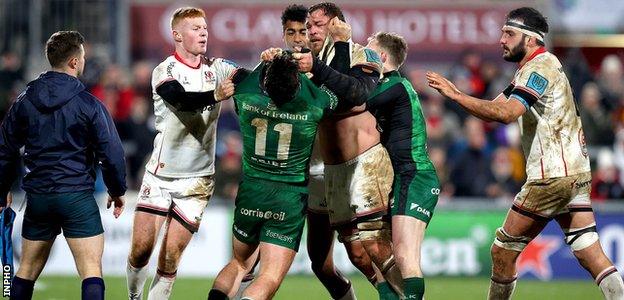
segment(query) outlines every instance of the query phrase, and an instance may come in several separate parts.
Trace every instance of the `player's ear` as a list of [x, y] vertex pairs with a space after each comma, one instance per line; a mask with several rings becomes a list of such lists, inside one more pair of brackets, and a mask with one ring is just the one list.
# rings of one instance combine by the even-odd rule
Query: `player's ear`
[[380, 51], [380, 56], [382, 63], [385, 63], [386, 62], [388, 58], [388, 54], [387, 53], [382, 51], [381, 53]]
[[182, 37], [180, 33], [176, 30], [173, 30], [173, 33], [174, 41], [178, 42], [182, 42]]
[[71, 57], [68, 61], [68, 66], [72, 69], [76, 69], [78, 65], [79, 60], [78, 57]]

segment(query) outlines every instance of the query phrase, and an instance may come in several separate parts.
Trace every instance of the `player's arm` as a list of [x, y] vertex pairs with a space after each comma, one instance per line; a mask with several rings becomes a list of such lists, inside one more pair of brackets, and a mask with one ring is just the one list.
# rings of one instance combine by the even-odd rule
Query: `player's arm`
[[25, 137], [27, 134], [20, 129], [18, 114], [19, 107], [21, 106], [21, 100], [12, 105], [3, 122], [0, 128], [0, 208], [7, 206], [7, 195], [14, 180], [17, 176], [16, 170], [20, 155], [19, 152], [24, 143], [21, 137]]
[[111, 117], [100, 101], [96, 101], [96, 106], [91, 120], [90, 135], [93, 139], [93, 143], [95, 146], [96, 158], [99, 162], [102, 170], [103, 179], [108, 189], [108, 192], [111, 197], [119, 197], [124, 195], [126, 191], [126, 171], [124, 153], [118, 133]]
[[170, 78], [159, 84], [156, 88], [156, 93], [166, 102], [174, 107], [177, 111], [196, 111], [217, 103], [214, 93], [214, 91], [198, 92], [187, 92], [181, 84], [176, 79]]
[[[379, 71], [367, 65], [357, 65], [350, 68], [346, 74], [341, 73], [328, 66], [316, 57], [311, 57], [312, 61], [312, 66], [310, 72], [314, 75], [313, 80], [319, 84], [323, 84], [333, 92], [340, 100], [340, 105], [350, 107], [363, 105], [366, 101], [368, 97], [377, 85], [380, 75]], [[350, 61], [348, 51], [344, 57], [338, 56], [340, 52], [336, 52], [334, 60], [338, 59], [343, 60]]]
[[495, 121], [507, 124], [515, 121], [528, 110], [528, 103], [524, 100], [514, 93], [509, 95], [509, 97], [502, 93], [492, 101], [476, 98], [466, 94], [457, 89], [454, 84], [444, 77], [434, 72], [427, 72], [426, 76], [430, 87], [434, 88], [442, 95], [449, 98], [457, 103], [471, 114], [485, 121]]

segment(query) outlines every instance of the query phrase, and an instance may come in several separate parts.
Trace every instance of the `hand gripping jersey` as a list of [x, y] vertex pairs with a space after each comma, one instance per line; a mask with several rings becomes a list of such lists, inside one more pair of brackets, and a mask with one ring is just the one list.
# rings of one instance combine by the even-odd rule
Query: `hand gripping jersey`
[[[350, 55], [350, 68], [358, 65], [367, 66], [374, 70], [377, 70], [382, 75], [383, 66], [381, 61], [378, 55], [372, 50], [361, 45], [349, 41]], [[322, 49], [318, 55], [319, 58], [329, 66], [335, 55], [335, 48], [332, 39], [328, 37], [325, 41], [324, 45]]]
[[240, 83], [236, 87], [234, 98], [239, 119], [243, 141], [243, 172], [246, 176], [286, 183], [304, 183], [308, 177], [309, 162], [318, 124], [323, 116], [335, 108], [337, 100], [333, 94], [325, 89], [316, 87], [305, 75], [299, 75], [301, 86], [294, 100], [277, 107], [260, 87], [260, 72], [265, 65], [261, 64]]
[[525, 64], [518, 69], [511, 84], [503, 93], [508, 97], [514, 97], [525, 105], [527, 111], [519, 120], [523, 150], [526, 160], [526, 172], [529, 180], [561, 177], [574, 175], [590, 171], [590, 165], [579, 112], [572, 94], [571, 87], [559, 61], [555, 56], [541, 47]]
[[220, 105], [218, 104], [193, 112], [187, 112], [177, 111], [163, 100], [156, 92], [156, 87], [164, 81], [174, 79], [181, 83], [186, 92], [203, 92], [215, 89], [218, 84], [229, 76], [236, 68], [235, 63], [219, 58], [203, 62], [197, 67], [189, 66], [183, 63], [176, 54], [169, 57], [155, 68], [152, 75], [152, 80], [155, 120], [157, 133], [154, 143], [154, 148], [151, 157], [146, 166], [146, 171], [162, 177], [176, 178], [205, 176], [214, 174], [214, 164], [217, 120], [220, 112]]
[[381, 141], [388, 151], [394, 168], [395, 172], [435, 170], [433, 165], [428, 156], [426, 145], [427, 136], [426, 129], [426, 124], [418, 96], [409, 81], [401, 76], [396, 70], [385, 74], [367, 102], [367, 107], [377, 119], [379, 128], [381, 132]]

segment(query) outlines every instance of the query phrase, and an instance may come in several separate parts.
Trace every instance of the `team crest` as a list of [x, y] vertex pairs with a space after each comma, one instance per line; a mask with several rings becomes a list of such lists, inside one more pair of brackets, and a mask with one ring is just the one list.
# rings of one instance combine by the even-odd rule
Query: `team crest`
[[205, 70], [204, 75], [205, 80], [209, 82], [210, 83], [214, 83], [216, 80], [213, 72], [211, 71], [206, 71]]
[[584, 135], [582, 128], [580, 128], [578, 134], [578, 138], [581, 149], [581, 152], [584, 157], [587, 157], [588, 155], [588, 151]]
[[145, 184], [143, 184], [140, 193], [142, 197], [147, 197], [149, 196], [151, 191], [151, 187], [149, 185]]

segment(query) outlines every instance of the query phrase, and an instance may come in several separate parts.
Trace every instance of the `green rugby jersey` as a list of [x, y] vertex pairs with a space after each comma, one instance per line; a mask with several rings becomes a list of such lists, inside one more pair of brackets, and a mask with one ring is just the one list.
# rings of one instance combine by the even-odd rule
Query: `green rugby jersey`
[[367, 101], [367, 107], [376, 118], [381, 132], [381, 141], [388, 151], [396, 174], [397, 173], [415, 170], [436, 170], [429, 158], [426, 145], [427, 139], [426, 124], [418, 96], [409, 81], [401, 76], [396, 70], [385, 74]]
[[318, 88], [303, 74], [299, 75], [301, 87], [293, 100], [278, 108], [260, 87], [260, 75], [264, 64], [261, 64], [241, 82], [236, 85], [234, 99], [238, 115], [243, 142], [243, 174], [251, 177], [287, 183], [302, 183], [307, 181], [309, 161], [318, 125], [323, 116], [335, 108], [338, 99], [331, 92], [323, 88]]

